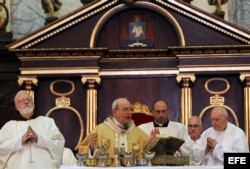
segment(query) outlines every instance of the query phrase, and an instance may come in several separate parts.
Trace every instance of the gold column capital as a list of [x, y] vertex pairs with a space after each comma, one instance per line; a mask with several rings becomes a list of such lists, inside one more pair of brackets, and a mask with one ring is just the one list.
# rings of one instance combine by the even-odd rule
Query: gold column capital
[[176, 78], [176, 79], [178, 83], [179, 84], [183, 87], [191, 87], [191, 86], [195, 81], [196, 79], [194, 74], [178, 74]]
[[38, 80], [36, 76], [19, 76], [18, 79], [18, 85], [21, 86], [25, 84], [31, 84], [35, 86], [38, 86]]
[[24, 88], [33, 98], [35, 101], [34, 90], [34, 89], [37, 85], [38, 87], [38, 80], [36, 76], [19, 76], [18, 79], [18, 85]]
[[82, 75], [82, 79], [81, 80], [83, 84], [89, 83], [93, 84], [94, 83], [100, 84], [101, 80], [102, 79], [98, 76], [90, 76]]
[[243, 83], [245, 81], [250, 82], [250, 72], [243, 72], [245, 73], [241, 73], [240, 75], [240, 79]]

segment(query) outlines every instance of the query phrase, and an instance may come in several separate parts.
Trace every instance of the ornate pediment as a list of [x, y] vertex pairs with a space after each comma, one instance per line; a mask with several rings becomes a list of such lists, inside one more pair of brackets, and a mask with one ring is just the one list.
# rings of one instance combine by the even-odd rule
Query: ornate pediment
[[35, 32], [28, 36], [7, 45], [8, 49], [16, 54], [23, 64], [21, 70], [21, 75], [39, 75], [64, 74], [65, 71], [71, 75], [93, 74], [102, 76], [125, 75], [175, 75], [181, 73], [201, 73], [209, 71], [224, 72], [237, 72], [248, 71], [250, 37], [248, 32], [182, 1], [174, 0], [138, 0], [128, 4], [124, 1], [116, 0], [96, 0], [69, 14]]
[[[142, 22], [147, 25], [151, 24], [152, 27], [145, 27], [153, 30], [147, 32], [148, 40], [150, 35], [154, 45], [143, 47], [146, 48], [161, 48], [171, 46], [194, 46], [203, 45], [207, 46], [212, 45], [233, 45], [250, 44], [250, 39], [249, 32], [233, 25], [210, 14], [198, 9], [187, 3], [175, 0], [152, 0], [148, 1], [144, 0], [135, 1], [131, 5], [127, 5], [124, 1], [116, 0], [96, 0], [44, 27], [26, 37], [9, 44], [7, 47], [12, 49], [19, 48], [77, 48], [100, 47], [107, 47], [110, 49], [120, 49], [125, 47], [119, 42], [122, 40], [121, 35], [123, 31], [120, 27], [125, 27], [125, 29], [129, 29], [129, 25], [134, 21], [132, 18], [136, 15], [140, 17]], [[167, 39], [163, 46], [159, 45], [159, 42], [165, 41], [163, 39]], [[120, 45], [111, 45], [111, 40]], [[126, 46], [128, 49], [133, 47]]]

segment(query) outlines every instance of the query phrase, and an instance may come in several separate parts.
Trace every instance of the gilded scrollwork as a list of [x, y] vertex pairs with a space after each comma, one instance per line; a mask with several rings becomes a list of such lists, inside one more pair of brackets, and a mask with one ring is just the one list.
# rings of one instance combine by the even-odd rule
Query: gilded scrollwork
[[[84, 127], [83, 124], [83, 120], [79, 112], [73, 107], [71, 107], [70, 100], [69, 96], [68, 98], [67, 96], [71, 94], [75, 91], [75, 86], [73, 82], [69, 80], [61, 79], [63, 80], [56, 80], [52, 82], [51, 81], [50, 88], [51, 93], [59, 97], [55, 99], [55, 107], [53, 107], [47, 112], [45, 116], [51, 116], [52, 113], [58, 111], [56, 110], [64, 109], [68, 110], [76, 115], [80, 125], [79, 137], [76, 147], [75, 145], [75, 150], [77, 150], [79, 145], [83, 138]], [[68, 92], [64, 92], [56, 91], [54, 86], [58, 83], [63, 83], [70, 84], [71, 88]]]
[[[220, 95], [223, 94], [224, 94], [229, 91], [230, 87], [230, 84], [228, 80], [224, 78], [211, 78], [207, 80], [206, 81], [204, 87], [207, 92], [214, 95], [210, 97], [210, 105], [207, 106], [200, 112], [199, 117], [202, 119], [204, 115], [207, 111], [207, 110], [212, 109], [212, 108], [217, 106], [221, 106], [228, 110], [229, 114], [230, 112], [234, 120], [234, 122], [238, 127], [239, 125], [239, 123], [238, 118], [234, 110], [228, 106], [224, 104], [225, 102], [225, 97]], [[225, 89], [216, 91], [209, 88], [209, 84], [212, 82], [224, 82], [226, 85]]]

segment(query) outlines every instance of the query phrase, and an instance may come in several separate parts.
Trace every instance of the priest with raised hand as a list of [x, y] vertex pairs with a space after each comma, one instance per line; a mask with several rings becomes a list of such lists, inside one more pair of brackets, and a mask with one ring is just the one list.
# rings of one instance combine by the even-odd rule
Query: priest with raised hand
[[27, 169], [31, 168], [36, 169], [58, 169], [62, 163], [65, 140], [63, 136], [60, 132], [53, 119], [48, 117], [41, 116], [37, 116], [34, 112], [34, 107], [35, 109], [33, 98], [24, 90], [20, 90], [16, 95], [14, 99], [16, 109], [18, 110], [18, 114], [15, 119], [8, 122], [1, 128], [0, 133], [0, 169]]
[[107, 150], [109, 157], [114, 158], [116, 160], [113, 164], [113, 166], [119, 166], [119, 161], [117, 161], [116, 155], [114, 152], [115, 147], [123, 148], [125, 152], [129, 152], [133, 151], [132, 149], [132, 145], [135, 144], [139, 145], [140, 152], [138, 152], [138, 158], [141, 158], [142, 152], [144, 147], [148, 141], [152, 139], [155, 136], [148, 137], [147, 134], [137, 127], [136, 127], [132, 118], [133, 109], [131, 104], [127, 98], [118, 98], [112, 102], [112, 116], [106, 118], [104, 122], [98, 125], [81, 143], [79, 147], [79, 153], [84, 154], [88, 153], [90, 158], [95, 158], [97, 151], [97, 147], [95, 146], [101, 145], [105, 143], [109, 143]]

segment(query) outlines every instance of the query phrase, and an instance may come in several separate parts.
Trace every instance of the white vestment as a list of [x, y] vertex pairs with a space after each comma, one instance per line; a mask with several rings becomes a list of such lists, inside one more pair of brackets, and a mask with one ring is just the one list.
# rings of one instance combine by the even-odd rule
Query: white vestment
[[[233, 124], [229, 122], [228, 121], [227, 128], [223, 131], [217, 131], [212, 128], [214, 127], [211, 127], [206, 130], [202, 133], [201, 137], [196, 143], [196, 147], [201, 147], [199, 148], [203, 149], [203, 154], [197, 153], [196, 158], [195, 157], [196, 161], [198, 159], [200, 164], [203, 165], [224, 165], [224, 152], [232, 153], [235, 152], [249, 152], [249, 149], [247, 140], [244, 131], [238, 127], [237, 127]], [[207, 143], [207, 137], [211, 137], [217, 140], [217, 144], [214, 149], [210, 150], [207, 154], [205, 154], [205, 150]]]
[[63, 165], [70, 166], [76, 166], [77, 164], [77, 160], [74, 154], [70, 148], [66, 148], [65, 146], [63, 154]]
[[[12, 120], [6, 123], [2, 128], [0, 132], [0, 169], [27, 169], [31, 168], [36, 169], [57, 169], [62, 164], [64, 144], [65, 142], [64, 138], [57, 127], [53, 119], [47, 117], [39, 116], [37, 118], [25, 121], [18, 121]], [[38, 140], [36, 144], [36, 142], [30, 142], [22, 145], [22, 137], [27, 130], [29, 125], [38, 136]]]
[[[189, 136], [186, 127], [182, 124], [178, 122], [170, 121], [169, 122], [167, 127], [156, 127], [159, 128], [160, 134], [165, 134], [171, 136], [180, 138], [186, 141], [185, 142], [180, 148], [180, 151], [181, 155], [186, 156], [192, 156], [192, 146], [194, 143]], [[149, 123], [142, 124], [138, 126], [141, 129], [149, 135], [152, 130], [155, 129], [153, 122], [147, 122]]]

